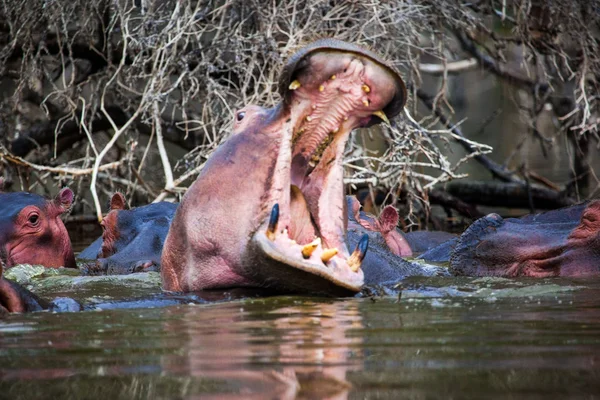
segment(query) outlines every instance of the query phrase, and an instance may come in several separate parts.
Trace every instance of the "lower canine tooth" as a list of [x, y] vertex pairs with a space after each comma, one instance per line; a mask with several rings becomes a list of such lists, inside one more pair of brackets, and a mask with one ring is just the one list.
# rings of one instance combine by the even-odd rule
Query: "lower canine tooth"
[[266, 233], [267, 238], [272, 241], [275, 240], [275, 234], [277, 227], [279, 216], [279, 206], [277, 202], [273, 207], [271, 213], [268, 226]]
[[338, 253], [338, 249], [336, 248], [332, 248], [328, 249], [325, 249], [321, 255], [321, 260], [325, 263], [326, 263], [334, 256]]
[[356, 248], [350, 257], [348, 258], [347, 263], [350, 268], [353, 272], [358, 272], [358, 271], [363, 260], [367, 253], [368, 247], [369, 238], [367, 234], [364, 234], [361, 238]]
[[362, 85], [362, 90], [366, 93], [370, 93], [370, 91], [371, 91], [369, 86], [365, 84]]

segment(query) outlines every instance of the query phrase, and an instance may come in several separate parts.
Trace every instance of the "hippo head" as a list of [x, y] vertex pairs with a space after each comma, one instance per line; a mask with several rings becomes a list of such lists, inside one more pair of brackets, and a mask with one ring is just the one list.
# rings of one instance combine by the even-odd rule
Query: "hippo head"
[[518, 276], [541, 277], [553, 277], [560, 276], [579, 277], [600, 276], [600, 201], [596, 200], [589, 203], [517, 219], [511, 218], [504, 219], [496, 214], [491, 214], [473, 223], [460, 237], [450, 259], [450, 271], [457, 275], [478, 276], [493, 276], [514, 277]]
[[160, 266], [160, 257], [164, 241], [167, 234], [176, 205], [162, 202], [128, 210], [126, 201], [123, 195], [117, 192], [112, 196], [110, 204], [110, 211], [101, 223], [103, 229], [102, 242], [94, 270], [109, 274], [126, 274], [136, 272], [158, 271]]
[[49, 267], [76, 267], [74, 255], [67, 231], [61, 219], [61, 215], [70, 209], [74, 196], [72, 191], [68, 188], [64, 188], [58, 194], [54, 200], [48, 200], [38, 195], [24, 192], [0, 193], [0, 202], [2, 206], [0, 210], [0, 257], [7, 268], [19, 264], [37, 264]]
[[386, 121], [401, 112], [406, 100], [406, 89], [400, 76], [375, 54], [358, 46], [331, 39], [323, 39], [309, 45], [292, 56], [283, 71], [279, 84], [282, 102], [272, 110], [250, 105], [236, 112], [232, 137], [215, 152], [192, 187], [187, 192], [177, 212], [163, 251], [163, 284], [166, 290], [190, 290], [237, 286], [258, 286], [300, 292], [346, 293], [359, 291], [364, 280], [360, 265], [368, 244], [363, 240], [352, 253], [345, 244], [346, 219], [342, 164], [345, 145], [352, 130]]

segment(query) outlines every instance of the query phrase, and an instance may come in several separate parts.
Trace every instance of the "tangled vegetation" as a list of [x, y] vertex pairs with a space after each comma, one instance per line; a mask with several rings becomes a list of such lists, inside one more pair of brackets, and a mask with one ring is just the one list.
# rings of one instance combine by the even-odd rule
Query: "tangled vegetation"
[[[473, 217], [480, 215], [477, 206], [448, 191], [440, 184], [466, 176], [457, 170], [462, 164], [477, 162], [490, 172], [509, 197], [522, 192], [526, 207], [557, 207], [597, 194], [600, 181], [586, 159], [598, 144], [600, 55], [600, 7], [596, 2], [519, 0], [458, 2], [439, 0], [424, 1], [236, 0], [116, 0], [112, 1], [50, 0], [35, 2], [23, 0], [0, 0], [0, 75], [3, 88], [0, 106], [0, 169], [7, 183], [28, 190], [47, 191], [58, 185], [70, 185], [82, 197], [78, 211], [100, 217], [106, 197], [118, 189], [139, 203], [181, 197], [211, 153], [227, 137], [235, 110], [251, 103], [270, 106], [278, 102], [277, 77], [287, 57], [304, 44], [319, 37], [332, 37], [372, 47], [402, 72], [411, 95], [404, 114], [388, 125], [353, 137], [346, 151], [346, 175], [349, 191], [364, 190], [383, 193], [389, 201], [405, 205], [408, 226], [427, 214], [429, 202], [440, 204], [449, 211]], [[457, 74], [479, 67], [524, 92], [528, 100], [521, 111], [530, 128], [521, 135], [537, 137], [542, 147], [561, 146], [563, 142], [550, 140], [537, 128], [538, 114], [550, 107], [556, 118], [558, 131], [574, 144], [572, 179], [557, 185], [521, 169], [499, 164], [489, 158], [491, 147], [466, 138], [454, 116], [447, 83]], [[451, 141], [463, 147], [465, 156], [452, 163], [445, 154]], [[427, 92], [422, 84], [434, 78], [436, 90]], [[376, 136], [383, 144], [374, 149], [367, 139]]]

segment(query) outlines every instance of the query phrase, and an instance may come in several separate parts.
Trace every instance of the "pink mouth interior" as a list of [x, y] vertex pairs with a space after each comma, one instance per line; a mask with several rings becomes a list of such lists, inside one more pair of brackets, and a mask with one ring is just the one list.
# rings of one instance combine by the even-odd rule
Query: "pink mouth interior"
[[[330, 50], [323, 50], [310, 55], [303, 68], [295, 74], [290, 85], [291, 95], [288, 102], [290, 117], [285, 126], [283, 145], [291, 148], [282, 149], [277, 171], [287, 177], [278, 183], [282, 193], [274, 199], [280, 208], [280, 215], [275, 234], [271, 236], [270, 255], [306, 269], [334, 280], [344, 282], [353, 287], [362, 285], [363, 275], [354, 262], [348, 262], [351, 257], [345, 243], [346, 220], [342, 160], [344, 149], [350, 133], [353, 129], [369, 124], [373, 118], [378, 119], [373, 113], [384, 109], [396, 94], [398, 77], [387, 68], [368, 57], [355, 53]], [[307, 257], [305, 246], [312, 243], [314, 248]], [[266, 235], [267, 227], [266, 222], [263, 228]]]

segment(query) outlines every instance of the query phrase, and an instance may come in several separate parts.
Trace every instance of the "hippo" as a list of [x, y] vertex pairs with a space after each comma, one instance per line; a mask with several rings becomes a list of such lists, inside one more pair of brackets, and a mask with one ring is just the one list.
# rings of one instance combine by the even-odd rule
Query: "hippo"
[[19, 313], [41, 310], [45, 308], [43, 304], [35, 295], [18, 284], [3, 277], [3, 262], [0, 261], [0, 317], [1, 317], [8, 313], [18, 312]]
[[161, 271], [163, 288], [168, 291], [189, 291], [235, 287], [261, 287], [285, 292], [351, 295], [360, 291], [365, 279], [361, 265], [368, 248], [368, 235], [364, 234], [351, 253], [345, 243], [347, 223], [342, 161], [345, 146], [351, 130], [386, 122], [403, 110], [407, 95], [402, 78], [376, 54], [359, 46], [332, 39], [321, 39], [303, 48], [291, 56], [283, 70], [278, 84], [282, 102], [270, 109], [250, 105], [236, 112], [234, 118], [233, 133], [211, 156], [196, 180], [185, 194], [176, 212], [163, 249]]
[[64, 188], [58, 194], [55, 199], [50, 200], [38, 195], [24, 192], [0, 193], [0, 245], [0, 315], [9, 312], [20, 312], [41, 310], [43, 306], [37, 297], [17, 284], [8, 280], [3, 277], [4, 270], [18, 264], [36, 264], [51, 268], [65, 267], [76, 268], [75, 260], [69, 237], [60, 216], [71, 208], [74, 196], [70, 189]]
[[397, 228], [399, 217], [398, 211], [393, 206], [389, 205], [384, 208], [378, 218], [376, 218], [362, 210], [361, 203], [353, 196], [347, 196], [347, 203], [349, 224], [358, 224], [368, 231], [379, 232], [383, 240], [379, 243], [397, 256], [402, 257], [413, 257], [429, 251], [446, 242], [456, 239], [456, 235], [447, 232], [439, 231], [416, 231], [404, 233]]
[[61, 219], [61, 215], [69, 210], [73, 202], [74, 194], [69, 188], [63, 188], [54, 199], [50, 200], [35, 194], [24, 192], [0, 193], [0, 244], [0, 256], [6, 268], [25, 263], [42, 265], [51, 268], [65, 267], [76, 268], [75, 258], [67, 231]]
[[96, 260], [91, 264], [85, 263], [81, 270], [84, 275], [111, 274], [127, 274], [137, 272], [159, 271], [162, 248], [173, 217], [177, 208], [177, 204], [166, 202], [160, 202], [127, 210], [126, 201], [123, 195], [117, 192], [112, 197], [110, 203], [110, 211], [102, 221], [103, 235], [79, 254], [78, 259], [83, 260]]
[[523, 276], [532, 277], [583, 277], [600, 276], [600, 199], [591, 202], [535, 215], [529, 215], [522, 218], [503, 218], [496, 214], [490, 214], [476, 221], [460, 236], [451, 254], [450, 261], [450, 270], [454, 275], [517, 277]]
[[[352, 248], [360, 243], [361, 238], [366, 234], [369, 239], [369, 249], [360, 265], [364, 273], [364, 283], [367, 287], [375, 285], [394, 285], [408, 276], [449, 276], [447, 269], [431, 265], [415, 263], [406, 260], [401, 257], [412, 257], [415, 253], [410, 242], [400, 230], [396, 228], [399, 217], [397, 210], [389, 205], [384, 208], [378, 219], [360, 210], [360, 204], [355, 197], [347, 196], [347, 208], [349, 212], [349, 217], [347, 231], [347, 244]], [[424, 248], [436, 246], [453, 235], [442, 232], [423, 232], [414, 241], [414, 248], [420, 251]], [[420, 241], [426, 242], [427, 233], [431, 233], [431, 242], [428, 246]]]

